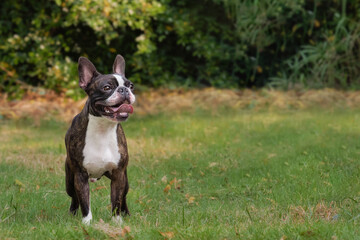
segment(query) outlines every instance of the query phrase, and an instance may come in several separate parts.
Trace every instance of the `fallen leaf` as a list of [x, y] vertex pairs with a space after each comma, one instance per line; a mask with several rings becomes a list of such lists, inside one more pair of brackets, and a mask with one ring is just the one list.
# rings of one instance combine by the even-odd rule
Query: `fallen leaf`
[[194, 203], [195, 199], [195, 197], [189, 197], [188, 200], [189, 205], [190, 204]]
[[267, 157], [269, 159], [270, 159], [277, 156], [277, 154], [275, 153], [269, 153]]
[[168, 191], [171, 190], [171, 186], [168, 184], [164, 189], [163, 191], [166, 193], [170, 192]]
[[100, 186], [96, 187], [93, 191], [96, 191], [106, 188], [106, 186]]
[[172, 237], [173, 239], [175, 235], [174, 232], [159, 232], [163, 237], [171, 239]]
[[176, 176], [174, 179], [170, 181], [170, 185], [173, 185], [175, 183], [176, 185], [177, 181]]
[[131, 232], [131, 230], [129, 226], [125, 226], [122, 230], [121, 235], [123, 237], [127, 234]]
[[21, 187], [25, 187], [24, 182], [23, 184], [20, 180], [16, 179], [15, 182], [16, 185]]
[[217, 165], [219, 163], [215, 162], [213, 162], [209, 164], [209, 167], [213, 167]]
[[166, 183], [168, 180], [166, 175], [162, 177], [161, 181], [164, 183]]
[[175, 190], [176, 189], [180, 189], [180, 185], [181, 179], [177, 180], [176, 177], [168, 183], [171, 185], [174, 185]]

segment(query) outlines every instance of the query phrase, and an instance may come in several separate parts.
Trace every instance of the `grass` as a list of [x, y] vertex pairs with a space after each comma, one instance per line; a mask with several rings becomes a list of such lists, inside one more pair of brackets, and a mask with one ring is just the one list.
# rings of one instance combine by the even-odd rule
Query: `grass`
[[360, 162], [360, 113], [354, 110], [339, 109], [335, 110], [261, 111], [229, 111], [225, 109], [216, 113], [198, 111], [193, 113], [165, 114], [142, 117], [135, 116], [123, 125], [127, 135], [130, 153], [128, 205], [132, 215], [124, 220], [128, 233], [111, 222], [109, 191], [110, 182], [105, 177], [91, 186], [91, 196], [93, 219], [91, 226], [82, 225], [80, 216], [73, 217], [68, 214], [70, 199], [65, 193], [64, 168], [65, 151], [63, 138], [68, 124], [49, 120], [36, 127], [31, 121], [0, 121], [0, 189], [0, 239], [14, 238], [19, 239], [111, 239], [121, 237], [139, 239], [345, 239], [357, 239], [360, 234], [360, 180], [359, 176]]

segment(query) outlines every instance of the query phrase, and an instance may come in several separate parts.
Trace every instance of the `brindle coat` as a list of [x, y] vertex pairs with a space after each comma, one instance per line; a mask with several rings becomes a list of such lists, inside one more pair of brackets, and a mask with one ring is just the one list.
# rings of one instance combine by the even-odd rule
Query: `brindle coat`
[[[66, 189], [67, 193], [72, 199], [70, 208], [70, 212], [75, 215], [80, 205], [82, 214], [84, 217], [88, 215], [90, 210], [89, 189], [89, 176], [87, 171], [83, 166], [84, 156], [83, 152], [85, 145], [85, 141], [89, 118], [89, 114], [95, 115], [90, 99], [89, 98], [83, 109], [73, 120], [71, 126], [67, 132], [65, 138], [65, 142], [67, 153], [65, 165], [66, 179]], [[121, 158], [116, 169], [106, 172], [103, 174], [111, 180], [111, 193], [112, 213], [117, 216], [121, 213], [129, 215], [129, 212], [126, 201], [126, 197], [129, 187], [127, 175], [128, 155], [127, 145], [125, 135], [122, 127], [119, 122], [117, 125], [117, 140], [118, 148]], [[115, 72], [119, 72], [124, 75], [125, 62], [122, 57], [118, 54], [113, 67]], [[79, 65], [80, 86], [85, 89], [81, 82], [83, 77], [82, 66]], [[97, 73], [95, 68], [90, 62], [84, 61], [92, 72]], [[94, 91], [91, 88], [86, 91]], [[79, 62], [84, 60], [80, 58]]]
[[[82, 163], [84, 159], [83, 152], [85, 140], [86, 129], [88, 125], [89, 100], [85, 106], [82, 111], [73, 119], [71, 127], [67, 132], [65, 138], [65, 143], [67, 151], [67, 156], [65, 165], [66, 175], [66, 190], [68, 194], [72, 199], [70, 208], [70, 212], [75, 215], [80, 205], [83, 216], [87, 216], [89, 212], [89, 177], [87, 172]], [[111, 180], [111, 194], [112, 210], [113, 214], [119, 215], [120, 211], [124, 214], [130, 215], [126, 202], [126, 197], [129, 187], [127, 175], [128, 153], [127, 145], [125, 135], [120, 122], [117, 126], [117, 138], [119, 151], [121, 155], [121, 160], [118, 165], [118, 168], [112, 171], [112, 173], [107, 172], [103, 174]]]

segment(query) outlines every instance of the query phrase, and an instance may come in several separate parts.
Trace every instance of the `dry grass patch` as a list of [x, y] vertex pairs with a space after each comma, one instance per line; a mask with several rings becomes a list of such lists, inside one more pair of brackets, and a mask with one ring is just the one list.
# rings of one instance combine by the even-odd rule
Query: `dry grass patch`
[[129, 226], [125, 226], [122, 228], [118, 226], [113, 226], [107, 223], [106, 223], [101, 219], [96, 223], [92, 227], [100, 231], [101, 231], [105, 234], [106, 234], [109, 239], [118, 239], [121, 237], [125, 238], [124, 237], [131, 232], [131, 230]]
[[337, 217], [340, 210], [336, 205], [336, 203], [334, 202], [327, 203], [323, 201], [320, 202], [314, 206], [307, 207], [299, 206], [290, 206], [288, 215], [283, 218], [285, 222], [289, 221], [298, 223], [302, 223], [308, 221], [317, 221], [321, 220], [326, 221], [331, 221], [329, 222], [336, 220], [336, 216]]
[[258, 208], [252, 205], [252, 206], [247, 207], [245, 211], [241, 214], [243, 217], [247, 215], [250, 221], [260, 222], [264, 222], [270, 224], [301, 224], [307, 222], [316, 222], [321, 221], [332, 222], [337, 220], [338, 215], [341, 210], [335, 202], [328, 202], [321, 201], [315, 205], [309, 206], [296, 206], [290, 205], [286, 211], [282, 212], [279, 207], [276, 203], [268, 208]]
[[181, 139], [177, 138], [173, 139], [163, 138], [146, 137], [141, 137], [136, 139], [130, 138], [127, 139], [131, 161], [130, 160], [131, 164], [143, 164], [144, 161], [150, 161], [153, 159], [162, 160], [166, 160], [174, 156], [180, 156], [182, 152], [189, 151], [193, 151], [191, 152], [197, 151], [197, 147], [192, 144], [186, 144], [185, 138]]
[[[173, 113], [185, 111], [194, 111], [198, 109], [202, 109], [215, 112], [224, 107], [235, 109], [268, 109], [272, 110], [285, 109], [302, 109], [311, 108], [315, 106], [326, 108], [340, 107], [357, 108], [360, 106], [360, 91], [347, 92], [331, 89], [300, 91], [293, 90], [289, 91], [267, 90], [232, 90], [209, 88], [199, 90], [184, 90], [180, 89], [176, 90], [153, 90], [137, 94], [137, 101], [135, 105], [135, 113], [139, 115], [156, 114], [162, 112]], [[41, 119], [52, 117], [56, 117], [65, 121], [69, 121], [81, 110], [85, 103], [86, 99], [77, 101], [67, 98], [63, 95], [58, 95], [52, 92], [41, 95], [29, 91], [22, 100], [9, 101], [6, 94], [0, 95], [0, 116], [10, 119], [33, 118], [38, 124]]]
[[57, 175], [64, 175], [64, 166], [66, 155], [61, 153], [61, 155], [52, 153], [44, 154], [32, 151], [23, 151], [21, 154], [17, 153], [11, 153], [5, 154], [1, 152], [0, 157], [5, 163], [13, 164], [15, 163], [20, 164], [28, 168], [32, 168], [38, 170], [44, 171], [48, 171]]

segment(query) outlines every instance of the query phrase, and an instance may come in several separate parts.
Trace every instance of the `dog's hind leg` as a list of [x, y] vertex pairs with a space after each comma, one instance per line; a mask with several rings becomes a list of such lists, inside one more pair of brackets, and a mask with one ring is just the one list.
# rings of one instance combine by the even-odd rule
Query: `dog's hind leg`
[[116, 169], [112, 171], [111, 178], [111, 197], [112, 211], [114, 218], [114, 220], [120, 222], [118, 223], [122, 223], [122, 219], [120, 215], [120, 211], [122, 212], [127, 210], [126, 201], [124, 201], [128, 188], [126, 175], [124, 170]]
[[74, 175], [74, 184], [75, 190], [81, 210], [83, 218], [82, 221], [85, 224], [89, 224], [92, 219], [92, 215], [90, 207], [90, 201], [89, 184], [88, 180], [89, 178], [87, 173], [85, 172], [76, 172]]
[[66, 191], [68, 195], [72, 198], [72, 200], [69, 211], [70, 211], [71, 214], [75, 215], [79, 207], [79, 202], [75, 191], [74, 180], [74, 175], [70, 169], [67, 162], [65, 164], [66, 182]]

